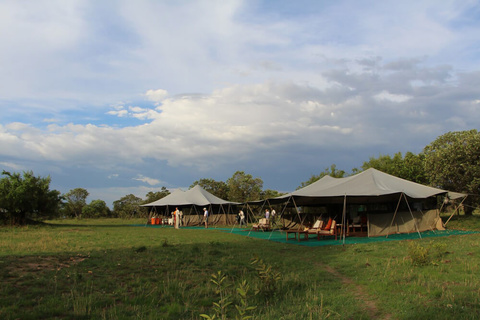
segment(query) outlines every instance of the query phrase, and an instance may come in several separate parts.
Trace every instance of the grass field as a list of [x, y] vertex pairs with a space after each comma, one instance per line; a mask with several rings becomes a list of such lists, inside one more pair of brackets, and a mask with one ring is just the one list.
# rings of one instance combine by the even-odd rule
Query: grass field
[[[45, 225], [0, 229], [0, 319], [198, 319], [212, 317], [234, 319], [250, 316], [257, 319], [480, 319], [480, 234], [433, 238], [418, 240], [382, 242], [363, 244], [311, 247], [297, 245], [294, 241], [284, 244], [214, 230], [131, 227], [145, 220], [63, 220], [51, 221]], [[455, 217], [449, 224], [450, 228], [480, 230], [480, 217]]]

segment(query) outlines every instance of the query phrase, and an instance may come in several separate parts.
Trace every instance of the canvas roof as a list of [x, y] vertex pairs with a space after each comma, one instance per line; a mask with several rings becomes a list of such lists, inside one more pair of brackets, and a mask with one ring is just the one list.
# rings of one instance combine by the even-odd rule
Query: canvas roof
[[169, 195], [163, 198], [158, 200], [151, 203], [145, 204], [142, 206], [149, 207], [177, 206], [183, 206], [194, 205], [198, 206], [219, 205], [237, 204], [237, 203], [224, 200], [212, 194], [201, 187], [201, 186], [197, 185], [194, 187], [186, 191], [178, 190], [174, 191]]
[[[344, 178], [334, 178], [330, 176], [325, 176], [319, 180], [303, 188], [290, 193], [286, 195], [271, 199], [271, 202], [283, 202], [293, 196], [298, 205], [307, 205], [312, 203], [325, 202], [336, 202], [345, 197], [349, 197], [349, 201], [355, 200], [359, 202], [370, 202], [374, 200], [399, 198], [397, 197], [403, 193], [408, 197], [414, 199], [425, 199], [436, 195], [447, 194], [448, 191], [423, 185], [393, 176], [372, 168], [370, 168], [358, 174]], [[459, 193], [449, 193], [450, 198], [457, 198], [465, 196]]]

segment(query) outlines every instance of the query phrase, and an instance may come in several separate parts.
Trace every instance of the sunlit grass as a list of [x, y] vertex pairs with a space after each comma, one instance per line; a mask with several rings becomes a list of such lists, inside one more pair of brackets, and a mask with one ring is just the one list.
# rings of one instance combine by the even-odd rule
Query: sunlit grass
[[[218, 298], [210, 281], [212, 274], [221, 271], [226, 275], [233, 303], [239, 303], [235, 290], [241, 281], [246, 280], [253, 290], [248, 303], [257, 307], [252, 314], [257, 319], [370, 319], [374, 317], [396, 319], [470, 319], [480, 317], [480, 283], [478, 279], [480, 260], [480, 235], [473, 235], [326, 247], [307, 247], [260, 240], [213, 230], [131, 227], [141, 221], [104, 219], [106, 220], [63, 220], [51, 222], [47, 225], [0, 229], [0, 319], [70, 318], [123, 319], [198, 319], [201, 313], [212, 314], [212, 305]], [[263, 294], [252, 294], [262, 288], [262, 281], [251, 262], [254, 257], [260, 257], [264, 264], [280, 275], [269, 298]], [[415, 264], [411, 243], [428, 249], [430, 255], [424, 264]], [[235, 318], [235, 307], [228, 309], [228, 318]], [[467, 221], [471, 225], [477, 225], [475, 217]]]

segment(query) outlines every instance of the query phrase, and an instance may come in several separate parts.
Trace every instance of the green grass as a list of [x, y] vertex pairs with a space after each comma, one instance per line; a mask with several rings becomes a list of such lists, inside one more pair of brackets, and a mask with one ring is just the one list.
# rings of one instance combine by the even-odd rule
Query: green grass
[[[241, 305], [242, 299], [235, 291], [244, 279], [250, 287], [247, 304], [257, 308], [248, 312], [256, 319], [474, 319], [480, 317], [480, 282], [478, 278], [480, 262], [480, 234], [402, 241], [396, 241], [340, 246], [306, 247], [292, 243], [284, 244], [227, 233], [212, 229], [182, 229], [133, 227], [129, 225], [145, 221], [106, 220], [52, 221], [47, 225], [0, 229], [0, 319], [200, 319], [200, 314], [214, 315], [213, 303], [221, 300], [211, 279], [219, 271], [226, 275], [224, 293], [232, 304], [225, 309], [229, 320], [237, 315], [235, 305]], [[480, 230], [479, 217], [468, 218], [460, 217], [451, 220], [448, 225]], [[267, 272], [259, 272], [259, 264], [252, 264], [252, 258], [260, 258]], [[278, 279], [268, 278], [267, 274], [279, 275]], [[418, 258], [419, 254], [427, 255], [425, 260]]]

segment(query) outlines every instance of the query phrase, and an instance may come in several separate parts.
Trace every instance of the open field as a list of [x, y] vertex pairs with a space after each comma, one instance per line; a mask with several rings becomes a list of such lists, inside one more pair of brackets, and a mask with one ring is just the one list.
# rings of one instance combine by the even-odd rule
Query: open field
[[[64, 220], [52, 221], [47, 225], [0, 229], [0, 319], [201, 319], [200, 314], [215, 315], [214, 302], [222, 304], [216, 290], [220, 289], [225, 300], [233, 303], [217, 311], [231, 319], [238, 317], [237, 305], [255, 319], [474, 319], [480, 318], [480, 234], [338, 246], [309, 247], [296, 245], [295, 241], [285, 244], [226, 233], [213, 229], [186, 229], [131, 227], [145, 220]], [[455, 218], [449, 223], [449, 227], [480, 231], [480, 217]], [[225, 277], [220, 286], [215, 286], [211, 279], [220, 270]], [[249, 287], [248, 293], [243, 297], [236, 292], [244, 279]], [[252, 310], [246, 310], [248, 306], [257, 307]], [[262, 259], [252, 264], [254, 258]]]

